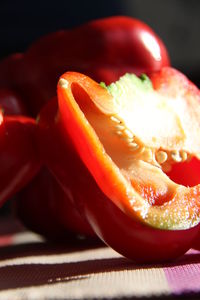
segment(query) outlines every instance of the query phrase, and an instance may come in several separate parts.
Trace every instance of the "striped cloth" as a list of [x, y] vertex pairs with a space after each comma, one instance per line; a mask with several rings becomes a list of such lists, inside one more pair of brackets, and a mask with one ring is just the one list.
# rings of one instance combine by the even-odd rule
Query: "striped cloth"
[[46, 299], [104, 299], [141, 298], [145, 297], [152, 298], [156, 296], [160, 299], [168, 297], [185, 296], [189, 295], [197, 297], [200, 292], [200, 252], [191, 250], [186, 254], [175, 262], [169, 264], [157, 265], [138, 265], [122, 257], [111, 249], [100, 244], [91, 243], [86, 245], [83, 242], [76, 245], [68, 244], [55, 244], [45, 242], [40, 236], [27, 231], [15, 220], [12, 219], [0, 220], [0, 299], [24, 300], [31, 299], [37, 300]]

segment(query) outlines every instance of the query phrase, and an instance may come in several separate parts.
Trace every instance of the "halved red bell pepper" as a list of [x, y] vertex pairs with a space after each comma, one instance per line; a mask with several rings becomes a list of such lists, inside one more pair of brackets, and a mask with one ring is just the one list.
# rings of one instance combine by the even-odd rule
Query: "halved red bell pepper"
[[[61, 77], [58, 86], [59, 111], [52, 114], [49, 126], [44, 124], [42, 115], [39, 119], [39, 137], [41, 148], [41, 152], [51, 170], [58, 178], [65, 190], [71, 191], [75, 195], [74, 200], [75, 204], [84, 215], [98, 236], [107, 244], [123, 255], [136, 261], [144, 262], [169, 260], [182, 254], [190, 248], [194, 239], [198, 235], [200, 216], [200, 186], [189, 189], [172, 182], [161, 170], [167, 168], [167, 164], [172, 164], [179, 156], [186, 160], [189, 152], [195, 155], [199, 150], [199, 145], [193, 144], [192, 149], [185, 141], [185, 134], [191, 142], [196, 136], [190, 133], [187, 126], [183, 128], [184, 122], [176, 107], [180, 104], [182, 110], [187, 104], [192, 108], [187, 115], [189, 121], [195, 115], [193, 110], [200, 97], [198, 89], [192, 86], [187, 79], [175, 70], [165, 68], [158, 74], [151, 77], [155, 81], [162, 77], [167, 98], [162, 93], [153, 91], [150, 80], [144, 79], [139, 79], [132, 75], [126, 79], [134, 82], [134, 86], [130, 88], [132, 93], [126, 100], [126, 91], [129, 87], [121, 87], [121, 82], [110, 86], [109, 90], [114, 90], [119, 99], [110, 94], [108, 90], [104, 88], [86, 76], [75, 72], [68, 72]], [[141, 120], [151, 120], [154, 124], [157, 116], [160, 128], [147, 123], [145, 130], [141, 129]], [[197, 126], [199, 134], [200, 127], [197, 116], [192, 124]], [[49, 129], [54, 127], [54, 133], [52, 137]], [[130, 126], [135, 130], [134, 134], [130, 131]], [[137, 104], [131, 102], [133, 96]], [[56, 136], [56, 143], [51, 143]], [[168, 94], [171, 99], [168, 105]], [[127, 111], [122, 109], [128, 105]], [[133, 113], [131, 105], [135, 105]], [[171, 125], [176, 132], [171, 131]], [[148, 114], [154, 115], [149, 119]], [[145, 89], [144, 94], [140, 87]], [[136, 121], [133, 126], [132, 119]], [[162, 129], [161, 119], [164, 124]]]
[[60, 75], [67, 70], [75, 70], [91, 76], [96, 80], [108, 83], [115, 81], [126, 72], [132, 72], [138, 74], [155, 71], [164, 66], [169, 65], [169, 59], [167, 51], [162, 41], [150, 27], [141, 21], [130, 17], [120, 16], [116, 16], [93, 21], [76, 28], [55, 32], [43, 37], [35, 42], [24, 54], [19, 54], [13, 55], [0, 63], [0, 87], [7, 88], [11, 88], [27, 100], [27, 106], [31, 114], [35, 116], [39, 111], [43, 104], [55, 95], [57, 81]]

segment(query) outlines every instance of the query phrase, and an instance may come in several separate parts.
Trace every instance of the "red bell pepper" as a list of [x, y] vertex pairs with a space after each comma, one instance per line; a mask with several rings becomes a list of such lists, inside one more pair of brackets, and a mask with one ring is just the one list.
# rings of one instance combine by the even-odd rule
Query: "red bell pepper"
[[[59, 239], [67, 238], [67, 240], [78, 237], [82, 235], [89, 237], [95, 235], [88, 223], [81, 217], [75, 207], [71, 204], [70, 197], [66, 195], [52, 176], [47, 170], [41, 170], [38, 175], [35, 176], [39, 168], [39, 158], [34, 157], [34, 148], [32, 152], [26, 146], [26, 142], [33, 146], [36, 147], [35, 135], [36, 127], [35, 121], [31, 118], [21, 117], [11, 118], [17, 122], [23, 120], [33, 127], [29, 134], [31, 138], [33, 131], [34, 133], [34, 139], [31, 144], [29, 140], [25, 140], [22, 144], [22, 154], [25, 160], [23, 163], [20, 156], [18, 161], [18, 153], [14, 159], [15, 150], [19, 149], [18, 143], [12, 148], [13, 152], [11, 158], [13, 161], [12, 169], [14, 174], [10, 173], [10, 169], [5, 168], [8, 163], [8, 158], [5, 162], [5, 165], [2, 169], [1, 174], [4, 178], [0, 187], [1, 198], [0, 196], [1, 205], [9, 198], [17, 192], [20, 191], [14, 203], [13, 203], [15, 215], [20, 218], [20, 219], [26, 227], [38, 233], [43, 235], [49, 239]], [[19, 115], [26, 114], [26, 110], [20, 97], [15, 93], [8, 89], [0, 89], [0, 107], [4, 115]], [[26, 169], [24, 175], [21, 176], [22, 170], [26, 167], [22, 164], [27, 161], [27, 171]], [[13, 141], [12, 131], [10, 131], [9, 138]], [[21, 137], [14, 137], [15, 141]], [[30, 166], [28, 166], [29, 158], [30, 160]], [[23, 139], [23, 130], [21, 138]], [[9, 153], [9, 148], [7, 148], [7, 152]], [[6, 169], [6, 172], [4, 177], [3, 175]]]
[[94, 237], [95, 235], [93, 231], [87, 222], [79, 213], [72, 202], [73, 200], [70, 191], [66, 194], [48, 170], [44, 166], [39, 173], [20, 193], [14, 204], [14, 209], [15, 213], [27, 228], [42, 235], [51, 240], [60, 240], [69, 241], [69, 239], [74, 239], [86, 237]]
[[35, 121], [31, 118], [20, 116], [4, 116], [2, 113], [0, 116], [0, 138], [1, 142], [0, 151], [0, 166], [1, 164], [0, 173], [0, 206], [2, 206], [4, 202], [12, 196], [28, 183], [38, 171], [40, 166], [39, 159], [36, 148], [35, 136], [36, 132], [36, 125]]
[[27, 113], [22, 100], [15, 92], [8, 89], [0, 89], [0, 106], [1, 112], [0, 117], [1, 121], [0, 128], [0, 137], [1, 141], [0, 154], [1, 167], [0, 174], [1, 179], [0, 188], [0, 206], [8, 199], [25, 186], [36, 174], [40, 167], [40, 161], [38, 153], [36, 149], [36, 123], [34, 119], [22, 115]]
[[[5, 150], [1, 152], [3, 161], [5, 157], [4, 151], [8, 152], [8, 159], [5, 160], [2, 168], [0, 174], [3, 178], [0, 185], [0, 200], [1, 204], [11, 196], [20, 191], [14, 205], [15, 214], [19, 217], [25, 226], [34, 231], [45, 236], [50, 239], [60, 239], [64, 237], [69, 239], [78, 235], [94, 236], [93, 231], [84, 219], [80, 217], [78, 212], [71, 203], [70, 196], [65, 194], [50, 173], [46, 169], [42, 170], [35, 176], [40, 167], [39, 158], [36, 154], [36, 141], [35, 137], [36, 127], [35, 120], [25, 117], [20, 116], [14, 117], [10, 117], [11, 115], [17, 115], [27, 113], [19, 96], [15, 93], [7, 89], [2, 89], [0, 92], [0, 106], [3, 112], [2, 118], [8, 114], [9, 117], [4, 117], [6, 123], [6, 127], [11, 123], [9, 131], [8, 142], [4, 145]], [[17, 129], [19, 121], [24, 123], [24, 129]], [[13, 170], [13, 175], [10, 171], [10, 163]], [[24, 136], [24, 131], [29, 137]], [[12, 134], [17, 135], [12, 138]], [[22, 144], [18, 144], [21, 139]], [[16, 126], [16, 130], [12, 127]], [[20, 155], [18, 154], [20, 149]], [[21, 146], [23, 147], [21, 151]]]
[[25, 106], [22, 100], [19, 95], [18, 95], [14, 92], [12, 90], [6, 89], [0, 89], [0, 108], [3, 112], [4, 114], [9, 115], [26, 115], [27, 113]]
[[[135, 99], [139, 98], [135, 108], [140, 108], [140, 102], [145, 104], [141, 109], [141, 116], [137, 112], [129, 119], [126, 115], [132, 107], [131, 101], [127, 112], [123, 116], [123, 108], [127, 105], [126, 100], [113, 98], [108, 91], [86, 76], [78, 73], [68, 72], [61, 77], [58, 86], [59, 111], [57, 113], [55, 103], [48, 104], [46, 109], [51, 106], [52, 113], [46, 118], [40, 114], [39, 121], [39, 141], [41, 148], [41, 153], [50, 169], [57, 177], [65, 190], [75, 195], [74, 199], [76, 207], [83, 213], [97, 235], [107, 244], [123, 255], [136, 261], [147, 262], [168, 260], [181, 255], [190, 248], [199, 231], [200, 195], [200, 187], [188, 188], [180, 186], [173, 182], [161, 171], [161, 167], [164, 169], [181, 155], [182, 159], [186, 159], [187, 152], [196, 153], [195, 142], [191, 147], [184, 142], [186, 133], [189, 140], [194, 142], [195, 134], [190, 136], [190, 131], [187, 126], [183, 129], [184, 123], [176, 109], [180, 99], [182, 109], [188, 103], [192, 108], [187, 115], [189, 121], [193, 116], [193, 111], [200, 98], [199, 91], [182, 75], [177, 71], [167, 68], [152, 76], [153, 84], [162, 79], [164, 91], [152, 91], [150, 80], [144, 80], [145, 92], [136, 89], [143, 84], [138, 79], [134, 79], [136, 86]], [[153, 116], [150, 120], [154, 123], [157, 117], [164, 122], [164, 131], [150, 124], [141, 131], [142, 126], [137, 124], [143, 118], [144, 108], [148, 103], [154, 107]], [[121, 117], [131, 127], [132, 119], [136, 118], [135, 129], [137, 131], [136, 142], [133, 142], [130, 130], [125, 128], [117, 115], [122, 111]], [[114, 90], [119, 97], [125, 93], [127, 89], [122, 87], [118, 84], [109, 88]], [[199, 112], [192, 125], [200, 130], [198, 123]], [[151, 136], [145, 134], [150, 125], [150, 132], [155, 132], [155, 136]], [[146, 109], [145, 118], [152, 113], [150, 109]], [[168, 125], [173, 125], [175, 133], [168, 129]], [[147, 146], [138, 148], [142, 143], [143, 138]], [[168, 107], [168, 96], [173, 99]], [[163, 134], [167, 134], [168, 139], [163, 139]], [[154, 145], [156, 152], [150, 151]], [[133, 93], [127, 102], [132, 100]], [[178, 152], [179, 146], [183, 152]], [[56, 139], [56, 143], [51, 142]]]
[[167, 51], [163, 43], [151, 28], [144, 23], [136, 19], [128, 17], [116, 16], [103, 19], [92, 21], [77, 28], [56, 32], [43, 37], [37, 41], [27, 50], [25, 54], [19, 54], [13, 55], [0, 63], [0, 88], [10, 88], [17, 92], [27, 100], [27, 106], [31, 114], [35, 116], [39, 111], [42, 105], [55, 95], [56, 85], [59, 75], [68, 70], [75, 70], [91, 76], [96, 80], [108, 83], [115, 81], [122, 75], [127, 72], [132, 72], [138, 74], [155, 71], [164, 66], [169, 65], [169, 59]]

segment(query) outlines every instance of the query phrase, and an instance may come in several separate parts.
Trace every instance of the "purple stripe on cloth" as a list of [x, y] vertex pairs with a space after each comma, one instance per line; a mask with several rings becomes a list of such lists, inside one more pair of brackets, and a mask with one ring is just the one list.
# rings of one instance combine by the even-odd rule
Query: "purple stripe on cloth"
[[186, 254], [185, 254], [183, 258], [179, 260], [176, 264], [168, 266], [163, 268], [169, 287], [172, 293], [174, 294], [195, 293], [200, 292], [200, 252], [195, 250], [191, 250]]

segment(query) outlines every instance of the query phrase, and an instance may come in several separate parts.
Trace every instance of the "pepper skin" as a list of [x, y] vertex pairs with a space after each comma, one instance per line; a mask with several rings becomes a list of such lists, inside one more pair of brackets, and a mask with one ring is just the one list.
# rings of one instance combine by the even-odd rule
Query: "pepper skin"
[[17, 54], [7, 58], [0, 63], [0, 88], [8, 88], [19, 93], [22, 98], [27, 99], [26, 103], [30, 114], [34, 116], [38, 113], [43, 104], [51, 98], [55, 96], [56, 84], [60, 74], [68, 70], [75, 70], [81, 72], [90, 76], [99, 82], [102, 81], [108, 83], [116, 81], [120, 76], [127, 72], [132, 72], [138, 74], [155, 71], [170, 64], [167, 51], [163, 43], [151, 28], [144, 23], [134, 18], [118, 16], [92, 21], [75, 29], [59, 31], [43, 37], [37, 41], [27, 50], [25, 54]]
[[24, 225], [30, 229], [38, 233], [43, 235], [49, 239], [61, 239], [64, 237], [68, 239], [78, 235], [95, 236], [89, 225], [82, 219], [77, 211], [72, 205], [70, 201], [70, 197], [65, 194], [50, 173], [44, 168], [36, 175], [39, 169], [40, 164], [36, 149], [36, 138], [35, 140], [36, 127], [35, 120], [27, 117], [19, 116], [27, 112], [19, 96], [15, 93], [7, 89], [2, 89], [0, 92], [0, 106], [3, 113], [0, 114], [2, 122], [1, 127], [1, 147], [2, 151], [1, 156], [2, 161], [0, 174], [1, 178], [0, 191], [0, 201], [1, 205], [9, 198], [20, 190], [17, 197], [17, 201], [13, 204], [15, 214], [20, 218]]
[[1, 125], [1, 170], [0, 199], [1, 205], [13, 195], [24, 187], [35, 175], [38, 171], [40, 167], [39, 157], [36, 148], [36, 124], [34, 119], [22, 116], [27, 113], [24, 104], [18, 94], [8, 89], [0, 89], [0, 107], [2, 112], [1, 117], [2, 122]]
[[35, 121], [31, 118], [20, 116], [4, 116], [1, 113], [0, 132], [0, 137], [1, 141], [0, 148], [0, 166], [1, 164], [0, 173], [0, 205], [2, 206], [4, 202], [12, 196], [28, 183], [35, 175], [38, 172], [40, 165], [38, 154], [36, 147], [35, 137], [36, 131], [36, 125]]
[[91, 238], [95, 236], [94, 232], [86, 221], [80, 215], [77, 210], [71, 202], [70, 190], [67, 196], [64, 192], [51, 173], [44, 167], [43, 167], [39, 174], [33, 178], [33, 179], [19, 194], [14, 204], [14, 210], [15, 214], [23, 223], [27, 228], [44, 236], [49, 240], [67, 241], [77, 239], [80, 237]]
[[[30, 165], [26, 172], [22, 177], [21, 182], [18, 178], [18, 185], [16, 188], [11, 181], [5, 197], [3, 195], [2, 203], [19, 191], [16, 200], [12, 205], [14, 214], [16, 215], [27, 228], [44, 236], [50, 240], [61, 240], [64, 238], [71, 239], [75, 239], [80, 236], [91, 237], [96, 236], [87, 222], [83, 220], [76, 209], [71, 205], [70, 197], [65, 194], [51, 174], [44, 167], [39, 173], [39, 157], [33, 161], [33, 153], [30, 152]], [[0, 89], [0, 107], [2, 110], [4, 116], [9, 115], [25, 115], [28, 113], [26, 108], [27, 104], [14, 90], [8, 89]], [[11, 56], [2, 63], [0, 67], [4, 72], [4, 76], [0, 77], [2, 82], [7, 82], [9, 77], [14, 87], [16, 84], [15, 79], [20, 80], [17, 74], [22, 64], [22, 55], [17, 54]], [[5, 191], [7, 174], [6, 173], [5, 183], [1, 188], [0, 184], [0, 191]], [[33, 147], [36, 148], [35, 136], [34, 135]], [[16, 168], [21, 168], [24, 166], [18, 166], [16, 161]], [[28, 157], [26, 154], [25, 158], [28, 163]], [[35, 128], [35, 121], [32, 120], [34, 125]], [[35, 133], [36, 128], [32, 131]], [[18, 163], [21, 164], [20, 159]], [[27, 120], [31, 120], [29, 117]], [[32, 134], [30, 131], [30, 137]], [[23, 153], [25, 153], [25, 148]], [[20, 175], [19, 173], [16, 177]]]
[[[16, 199], [12, 204], [13, 212], [27, 228], [44, 236], [50, 240], [76, 239], [80, 236], [97, 238], [87, 222], [80, 216], [78, 212], [71, 203], [70, 197], [63, 192], [62, 189], [47, 169], [43, 168], [39, 173], [39, 157], [34, 159], [33, 150], [32, 152], [27, 148], [30, 152], [30, 166], [28, 166], [28, 153], [24, 156], [25, 162], [27, 161], [27, 169], [22, 177], [20, 182], [21, 169], [26, 167], [20, 164], [22, 159], [20, 156], [18, 162], [16, 157], [16, 167], [13, 160], [13, 168], [16, 168], [16, 176], [14, 170], [13, 178], [8, 176], [9, 173], [4, 177], [5, 185], [2, 181], [2, 187], [0, 184], [0, 192], [5, 194], [0, 199], [3, 203], [18, 191]], [[0, 89], [0, 105], [4, 116], [9, 115], [22, 115], [27, 113], [21, 98], [11, 90], [7, 89]], [[34, 120], [30, 118], [22, 117], [17, 116], [16, 120], [25, 120], [27, 119], [33, 128], [30, 131], [30, 137], [35, 133], [32, 143], [35, 150], [36, 148], [36, 142], [35, 137], [36, 125]], [[8, 187], [8, 191], [6, 191], [7, 177], [10, 183]], [[25, 142], [21, 145], [24, 145], [25, 149], [23, 149], [22, 154], [26, 152], [26, 146]], [[18, 176], [17, 185], [16, 188], [13, 183]], [[3, 175], [6, 165], [1, 170]], [[13, 146], [13, 150], [18, 148]], [[30, 143], [30, 139], [26, 143]], [[8, 135], [11, 136], [12, 132]]]
[[7, 89], [0, 89], [0, 107], [5, 115], [26, 115], [27, 113], [26, 109], [22, 100], [16, 93], [11, 90]]
[[[130, 215], [126, 210], [122, 209], [123, 203], [118, 200], [111, 201], [110, 198], [116, 199], [118, 192], [121, 193], [113, 174], [108, 164], [104, 166], [103, 155], [101, 159], [101, 148], [96, 148], [95, 138], [87, 130], [89, 123], [84, 124], [80, 121], [83, 116], [75, 113], [77, 108], [76, 103], [72, 109], [67, 106], [68, 99], [73, 96], [80, 101], [79, 105], [84, 108], [84, 102], [93, 97], [108, 97], [104, 90], [86, 76], [76, 73], [70, 72], [61, 77], [69, 82], [64, 89], [58, 84], [59, 112], [56, 108], [56, 104], [52, 102], [47, 105], [46, 109], [52, 111], [47, 120], [42, 113], [39, 117], [39, 142], [41, 149], [41, 154], [48, 166], [62, 184], [65, 191], [70, 191], [73, 196], [73, 200], [76, 206], [86, 218], [96, 233], [104, 242], [123, 255], [137, 262], [161, 262], [171, 260], [185, 253], [190, 247], [199, 230], [199, 225], [183, 230], [166, 230], [155, 228], [138, 220]], [[92, 176], [90, 166], [97, 174]], [[100, 160], [98, 164], [96, 160], [96, 154]], [[56, 139], [56, 143], [51, 142]]]
[[[82, 213], [82, 207], [77, 208], [74, 199], [78, 193], [77, 188], [73, 190], [65, 188], [65, 194], [63, 191], [51, 174], [48, 174], [47, 170], [42, 173], [44, 174], [39, 174], [38, 179], [35, 179], [35, 183], [30, 182], [31, 189], [27, 188], [22, 194], [22, 202], [18, 201], [16, 204], [18, 212], [21, 210], [20, 217], [29, 228], [36, 229], [40, 233], [44, 234], [44, 233], [44, 229], [48, 237], [53, 236], [50, 229], [51, 225], [55, 227], [54, 230], [59, 231], [59, 226], [57, 230], [54, 222], [55, 218], [56, 222], [62, 224], [62, 232], [74, 233], [76, 235], [83, 235], [87, 237], [93, 237], [95, 236], [94, 232], [86, 220]], [[38, 135], [41, 136], [41, 132], [48, 132], [48, 135], [45, 134], [44, 138], [51, 144], [51, 148], [56, 149], [58, 146], [58, 141], [57, 132], [54, 128], [54, 122], [51, 122], [57, 108], [57, 99], [55, 97], [47, 103], [41, 111], [37, 119], [40, 125], [38, 131]], [[46, 214], [55, 215], [48, 224], [40, 227], [37, 224], [37, 218], [32, 217], [32, 221], [29, 227], [30, 220], [26, 223], [26, 214], [31, 215], [35, 204], [34, 200], [31, 195], [32, 193], [37, 194], [38, 202], [45, 201], [40, 205], [45, 207]], [[38, 185], [43, 185], [43, 181], [47, 188], [47, 193], [40, 195], [41, 190], [37, 188], [37, 184], [41, 179], [41, 183]], [[55, 138], [56, 143], [52, 143], [52, 137]], [[44, 163], [47, 160], [42, 156], [41, 157]], [[26, 206], [24, 204], [27, 198], [29, 199]], [[38, 139], [38, 144], [40, 149], [40, 139]], [[50, 156], [55, 151], [49, 151]], [[48, 183], [49, 183], [52, 188], [48, 189]], [[54, 161], [54, 157], [52, 157], [52, 164]], [[71, 148], [69, 144], [69, 152]], [[52, 210], [52, 202], [54, 207]], [[39, 202], [37, 207], [40, 207]], [[33, 191], [35, 188], [36, 192]]]

